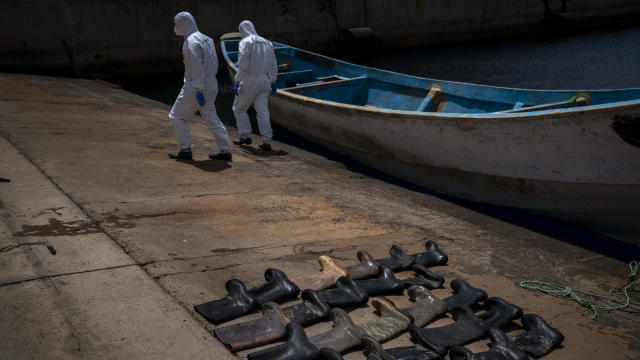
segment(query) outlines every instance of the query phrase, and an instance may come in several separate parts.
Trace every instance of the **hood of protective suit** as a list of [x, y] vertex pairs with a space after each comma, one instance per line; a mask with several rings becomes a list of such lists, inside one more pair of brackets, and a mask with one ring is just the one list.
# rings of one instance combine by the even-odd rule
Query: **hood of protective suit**
[[240, 23], [239, 27], [239, 31], [243, 39], [251, 35], [257, 35], [257, 33], [252, 22], [248, 20], [245, 20]]
[[174, 24], [175, 22], [174, 30], [175, 34], [180, 36], [184, 36], [186, 37], [198, 31], [198, 29], [194, 17], [188, 12], [179, 12], [174, 18]]

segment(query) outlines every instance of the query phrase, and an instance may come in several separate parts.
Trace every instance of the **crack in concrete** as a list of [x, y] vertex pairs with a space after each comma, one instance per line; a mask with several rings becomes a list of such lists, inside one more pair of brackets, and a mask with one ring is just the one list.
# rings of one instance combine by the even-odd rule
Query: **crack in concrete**
[[121, 268], [133, 266], [138, 266], [138, 264], [133, 264], [119, 265], [97, 269], [85, 270], [83, 271], [64, 273], [34, 277], [10, 282], [0, 283], [0, 287], [20, 284], [33, 281], [50, 279], [65, 276], [80, 274], [90, 273], [99, 271], [116, 269]]
[[0, 253], [5, 253], [15, 249], [19, 248], [23, 246], [42, 245], [47, 245], [42, 241], [38, 241], [40, 242], [33, 242], [23, 243], [12, 245], [7, 246], [0, 248]]
[[212, 268], [208, 268], [196, 271], [184, 271], [171, 273], [154, 275], [151, 277], [155, 280], [159, 280], [169, 276], [184, 274], [196, 273], [197, 272], [203, 272], [201, 273], [219, 270], [223, 270], [229, 268], [235, 267], [243, 265], [244, 264], [239, 263], [237, 264], [230, 264], [222, 267]]
[[[159, 201], [182, 199], [186, 199], [202, 197], [213, 196], [225, 196], [241, 194], [246, 194], [255, 192], [259, 192], [261, 190], [270, 188], [275, 185], [267, 185], [265, 186], [256, 188], [244, 191], [223, 193], [208, 193], [192, 195], [188, 195], [175, 197], [164, 197], [158, 198], [142, 199], [130, 201], [102, 201], [78, 203], [78, 205], [107, 204], [133, 204], [146, 202]], [[328, 183], [325, 181], [318, 181], [314, 182], [295, 182], [291, 183], [281, 184], [283, 186], [296, 185], [300, 185], [319, 184]]]

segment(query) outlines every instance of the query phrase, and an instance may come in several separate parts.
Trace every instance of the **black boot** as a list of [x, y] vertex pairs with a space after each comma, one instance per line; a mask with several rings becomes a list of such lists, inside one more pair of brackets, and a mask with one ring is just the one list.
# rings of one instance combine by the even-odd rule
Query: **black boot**
[[487, 329], [494, 328], [502, 329], [513, 320], [521, 318], [523, 313], [521, 308], [498, 297], [492, 297], [483, 302], [483, 308], [487, 311], [477, 316], [482, 320], [483, 320]]
[[232, 160], [232, 156], [230, 152], [226, 151], [228, 152], [220, 152], [217, 154], [210, 154], [209, 157], [210, 159], [215, 160], [221, 160], [230, 161]]
[[533, 357], [538, 358], [543, 356], [551, 352], [553, 348], [561, 343], [564, 339], [563, 334], [559, 331], [551, 326], [543, 319], [539, 316], [534, 314], [529, 314], [522, 316], [521, 322], [527, 331], [523, 333], [514, 336], [510, 338], [516, 346]]
[[475, 288], [470, 285], [465, 281], [461, 279], [455, 279], [451, 281], [450, 285], [452, 289], [455, 293], [455, 295], [449, 297], [444, 300], [448, 307], [450, 312], [452, 308], [459, 305], [471, 307], [475, 304], [479, 302], [483, 301], [487, 299], [487, 293], [481, 289]]
[[433, 321], [434, 319], [443, 315], [448, 311], [448, 307], [444, 301], [432, 295], [430, 291], [424, 287], [420, 286], [413, 286], [408, 289], [409, 298], [412, 302], [412, 304], [402, 310], [406, 312], [413, 317], [413, 324], [419, 327], [423, 327]]
[[375, 260], [381, 265], [384, 265], [388, 267], [392, 270], [400, 270], [409, 268], [413, 264], [413, 260], [407, 253], [403, 248], [397, 245], [393, 245], [389, 250], [390, 255], [388, 258], [380, 259]]
[[286, 327], [286, 332], [288, 336], [287, 342], [273, 347], [256, 352], [248, 354], [248, 360], [312, 360], [317, 358], [320, 350], [310, 342], [303, 328], [298, 324], [294, 322], [290, 322]]
[[168, 157], [172, 159], [183, 160], [192, 160], [192, 151], [189, 149], [183, 149], [176, 153], [170, 153], [169, 152]]
[[368, 360], [435, 360], [443, 358], [435, 353], [412, 346], [395, 348], [385, 350], [376, 340], [371, 337], [367, 336], [362, 339], [362, 346], [365, 348], [364, 353]]
[[448, 257], [438, 246], [434, 241], [425, 241], [425, 245], [426, 251], [423, 253], [421, 253], [410, 255], [414, 263], [414, 264], [423, 266], [428, 267], [439, 265], [445, 265], [448, 261]]
[[278, 302], [294, 298], [297, 296], [300, 291], [298, 287], [292, 282], [291, 282], [283, 272], [276, 269], [270, 268], [265, 271], [264, 275], [266, 282], [248, 290], [248, 293], [254, 296], [257, 299], [259, 306], [269, 301]]
[[372, 296], [391, 294], [401, 294], [404, 290], [403, 282], [395, 278], [393, 271], [386, 265], [380, 265], [379, 275], [377, 279], [359, 280], [355, 281], [356, 285], [367, 293], [367, 295]]
[[379, 271], [379, 265], [367, 251], [361, 250], [357, 252], [357, 256], [360, 262], [359, 264], [345, 267], [345, 268], [349, 273], [349, 277], [354, 280], [364, 279], [370, 277], [378, 275]]
[[229, 348], [233, 352], [253, 347], [261, 346], [285, 337], [286, 333], [285, 329], [286, 325], [289, 320], [285, 317], [279, 305], [273, 302], [268, 302], [263, 305], [261, 310], [263, 318], [244, 322], [222, 327], [218, 327], [214, 329], [215, 334], [221, 342]]
[[238, 137], [240, 138], [233, 139], [233, 143], [237, 145], [252, 144], [252, 139], [249, 137]]
[[333, 328], [326, 332], [313, 336], [308, 340], [319, 349], [325, 348], [329, 348], [338, 352], [341, 353], [360, 344], [361, 340], [366, 334], [362, 328], [354, 324], [350, 316], [343, 310], [339, 308], [335, 308], [331, 310], [334, 323]]
[[477, 353], [473, 353], [469, 350], [463, 347], [457, 346], [452, 347], [449, 353], [450, 360], [527, 360], [528, 356], [507, 338], [505, 334], [500, 330], [496, 328], [489, 328], [487, 332], [492, 342], [489, 345], [490, 350], [485, 352]]
[[428, 289], [436, 289], [442, 287], [445, 280], [443, 276], [432, 271], [421, 265], [415, 265], [415, 264], [411, 267], [418, 276], [402, 280], [404, 286], [408, 288], [412, 286], [422, 286]]
[[413, 341], [434, 351], [441, 356], [445, 356], [449, 348], [470, 343], [484, 336], [486, 329], [483, 321], [478, 318], [468, 306], [457, 306], [452, 309], [454, 323], [440, 327], [434, 328], [421, 328], [411, 324], [410, 330], [411, 336]]
[[236, 279], [232, 279], [226, 282], [226, 287], [228, 295], [220, 299], [201, 304], [194, 307], [197, 312], [209, 321], [215, 324], [230, 320], [255, 310], [259, 306], [257, 298], [248, 292], [244, 284], [240, 281]]

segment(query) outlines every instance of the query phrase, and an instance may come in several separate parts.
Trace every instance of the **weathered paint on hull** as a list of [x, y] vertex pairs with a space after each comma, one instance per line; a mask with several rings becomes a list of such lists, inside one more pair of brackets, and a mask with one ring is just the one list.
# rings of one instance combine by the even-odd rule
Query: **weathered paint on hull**
[[551, 114], [494, 118], [479, 118], [434, 114], [411, 114], [330, 103], [282, 91], [269, 99], [273, 121], [299, 135], [340, 153], [348, 155], [363, 163], [401, 178], [451, 196], [486, 203], [516, 208], [563, 220], [628, 243], [640, 244], [640, 223], [637, 218], [640, 213], [640, 149], [625, 142], [610, 128], [615, 115], [640, 114], [638, 104], [626, 106], [577, 111], [561, 111]]

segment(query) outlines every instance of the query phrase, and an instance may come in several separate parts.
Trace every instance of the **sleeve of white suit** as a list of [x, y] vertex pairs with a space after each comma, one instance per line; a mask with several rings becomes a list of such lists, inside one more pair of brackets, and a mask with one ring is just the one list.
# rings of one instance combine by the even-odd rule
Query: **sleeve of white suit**
[[270, 44], [271, 50], [270, 48], [271, 60], [271, 64], [269, 68], [268, 76], [271, 82], [271, 83], [275, 83], [277, 79], [278, 70], [277, 59], [275, 55], [275, 52], [272, 44]]
[[250, 58], [251, 54], [247, 50], [247, 43], [241, 40], [239, 44], [238, 57], [238, 70], [236, 74], [234, 79], [235, 83], [239, 84], [247, 75], [251, 60]]
[[192, 84], [193, 88], [200, 89], [204, 89], [205, 85], [204, 51], [201, 46], [194, 42], [189, 42], [187, 54], [185, 59], [187, 63], [190, 68], [192, 76]]

